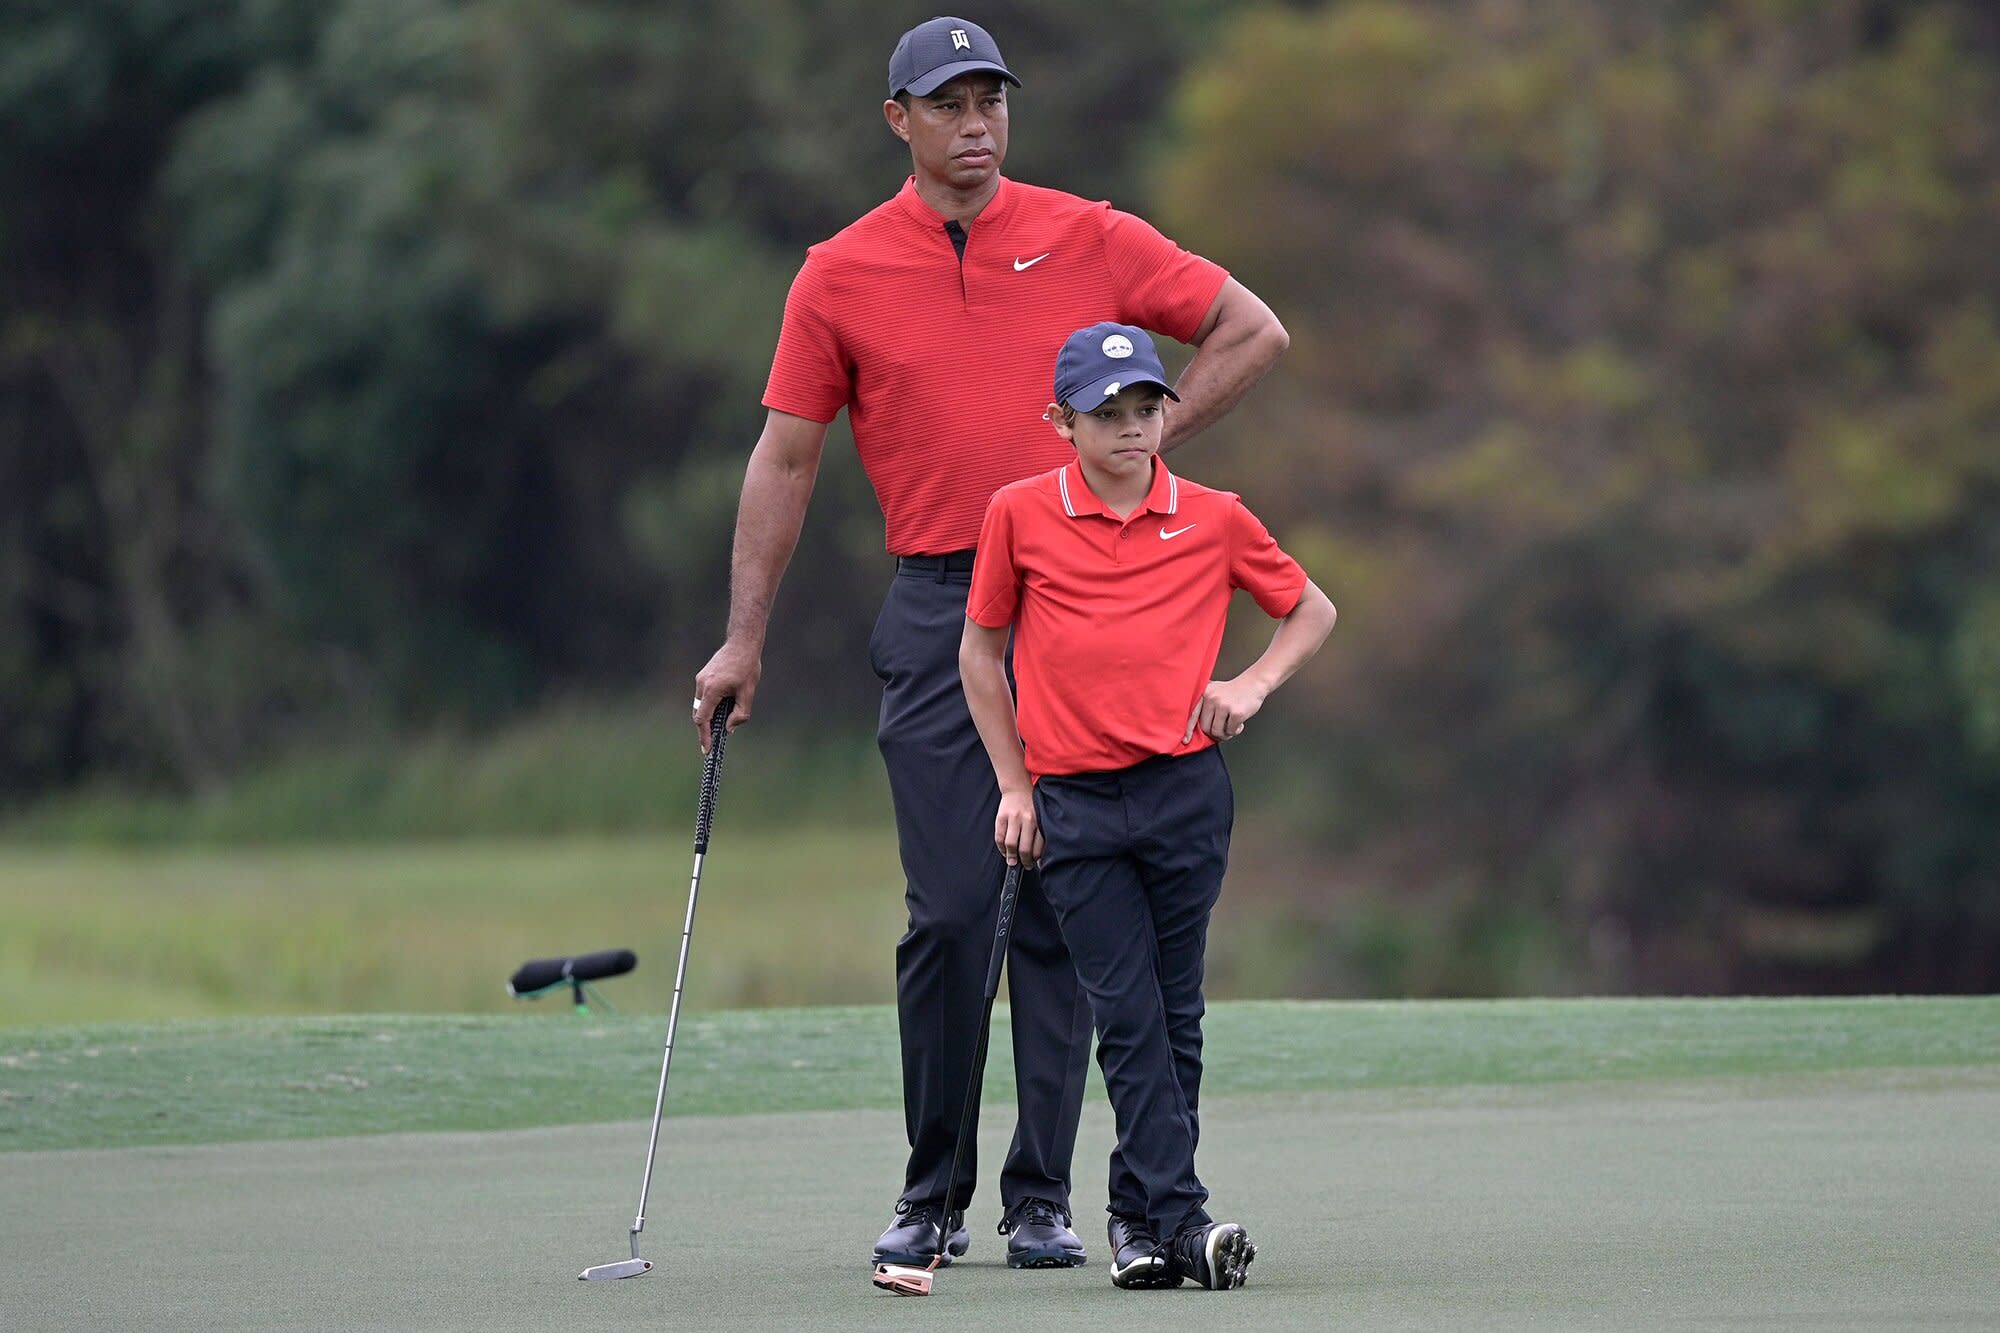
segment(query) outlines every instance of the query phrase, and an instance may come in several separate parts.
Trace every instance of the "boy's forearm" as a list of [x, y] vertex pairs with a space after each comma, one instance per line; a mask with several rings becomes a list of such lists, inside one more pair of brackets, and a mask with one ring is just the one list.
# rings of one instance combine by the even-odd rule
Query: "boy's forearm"
[[1266, 695], [1281, 685], [1314, 656], [1330, 634], [1338, 614], [1322, 590], [1309, 580], [1294, 610], [1281, 620], [1266, 651], [1243, 674], [1243, 679], [1259, 686]]
[[972, 628], [969, 621], [968, 641], [962, 648], [960, 658], [962, 684], [970, 712], [994, 768], [1001, 791], [1027, 791], [1031, 785], [1019, 736], [1013, 697], [1007, 684], [1002, 654], [982, 650], [970, 637]]

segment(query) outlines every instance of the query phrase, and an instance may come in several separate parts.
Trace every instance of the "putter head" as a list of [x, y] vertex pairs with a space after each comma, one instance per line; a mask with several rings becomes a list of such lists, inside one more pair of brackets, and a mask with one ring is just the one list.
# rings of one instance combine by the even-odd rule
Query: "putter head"
[[933, 1274], [932, 1269], [886, 1263], [877, 1263], [872, 1280], [874, 1286], [898, 1296], [928, 1296], [932, 1292]]
[[579, 1274], [579, 1280], [604, 1280], [628, 1278], [642, 1276], [650, 1272], [654, 1265], [643, 1259], [633, 1258], [626, 1260], [587, 1268]]

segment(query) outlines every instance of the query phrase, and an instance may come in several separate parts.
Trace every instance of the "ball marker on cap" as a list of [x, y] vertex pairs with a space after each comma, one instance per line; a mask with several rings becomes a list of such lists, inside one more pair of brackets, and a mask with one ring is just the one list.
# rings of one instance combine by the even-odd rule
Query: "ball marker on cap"
[[1082, 410], [1118, 395], [1123, 389], [1143, 384], [1156, 385], [1167, 398], [1177, 399], [1150, 336], [1139, 326], [1104, 322], [1078, 329], [1067, 338], [1058, 353], [1054, 378], [1055, 402]]

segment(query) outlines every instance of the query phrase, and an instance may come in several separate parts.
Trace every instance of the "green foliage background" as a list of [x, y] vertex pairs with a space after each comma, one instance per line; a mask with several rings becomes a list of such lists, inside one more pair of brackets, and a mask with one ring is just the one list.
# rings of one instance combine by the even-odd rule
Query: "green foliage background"
[[1603, 977], [1725, 986], [1755, 976], [1818, 985], [1860, 971], [1882, 985], [1992, 985], [2000, 900], [1992, 641], [2000, 535], [2000, 200], [1994, 69], [1953, 6], [1779, 5], [1355, 5], [1247, 18], [1187, 84], [1176, 109], [1185, 150], [1163, 165], [1159, 210], [1168, 229], [1231, 257], [1252, 287], [1290, 292], [1295, 351], [1279, 391], [1258, 401], [1257, 462], [1287, 479], [1274, 504], [1311, 566], [1328, 570], [1347, 616], [1331, 686], [1300, 697], [1342, 758], [1328, 770], [1353, 822], [1347, 839], [1424, 880], [1465, 874], [1542, 901], [1587, 930]]
[[[1300, 948], [1366, 958], [1385, 989], [1423, 988], [1412, 952], [1555, 957], [1548, 966], [1431, 971], [1466, 990], [1554, 975], [1589, 989], [1992, 989], [2000, 974], [2000, 338], [2000, 17], [1975, 2], [1377, 0], [1246, 7], [1018, 0], [979, 12], [1021, 72], [1009, 173], [1137, 208], [1268, 298], [1295, 339], [1278, 372], [1176, 465], [1244, 493], [1342, 606], [1341, 630], [1240, 754], [1275, 932]], [[480, 734], [587, 699], [678, 698], [720, 629], [733, 505], [786, 285], [804, 249], [895, 190], [908, 161], [874, 111], [887, 47], [927, 10], [794, 0], [658, 5], [598, 0], [15, 0], [0, 10], [0, 807], [37, 807], [18, 828], [51, 830], [50, 797], [113, 780], [209, 811], [288, 781], [306, 755], [396, 755], [411, 739]], [[838, 437], [777, 613], [761, 725], [852, 736], [873, 708], [863, 646], [882, 579], [879, 516]], [[491, 815], [445, 816], [391, 832], [476, 832]], [[687, 740], [643, 705], [628, 714], [678, 748]], [[329, 835], [376, 827], [325, 808]], [[437, 763], [434, 739], [386, 765]], [[1434, 923], [1420, 947], [1397, 922]]]

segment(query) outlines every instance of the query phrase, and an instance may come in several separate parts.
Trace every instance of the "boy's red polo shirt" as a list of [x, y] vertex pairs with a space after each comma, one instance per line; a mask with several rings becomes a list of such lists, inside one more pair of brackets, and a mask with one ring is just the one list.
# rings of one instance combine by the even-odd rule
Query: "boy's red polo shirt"
[[1235, 494], [1180, 480], [1158, 459], [1146, 501], [1120, 521], [1089, 488], [1077, 463], [1005, 487], [993, 496], [979, 538], [967, 615], [992, 630], [1012, 624], [1018, 723], [1033, 776], [1118, 770], [1154, 756], [1193, 753], [1214, 743], [1202, 731], [1183, 744], [1188, 718], [1213, 674], [1233, 590], [1247, 589], [1266, 613], [1280, 619], [1296, 608], [1307, 576]]
[[1177, 246], [1142, 219], [1097, 201], [1002, 178], [995, 196], [970, 225], [962, 262], [938, 214], [922, 201], [911, 178], [900, 193], [811, 250], [791, 289], [763, 405], [803, 418], [829, 423], [846, 407], [859, 456], [884, 512], [887, 550], [896, 555], [936, 554], [973, 546], [989, 500], [999, 487], [1063, 464], [1073, 453], [1040, 416], [1052, 396], [1051, 370], [1063, 341], [1076, 329], [1106, 320], [1134, 324], [1185, 342], [1193, 337], [1228, 276], [1222, 268]]

